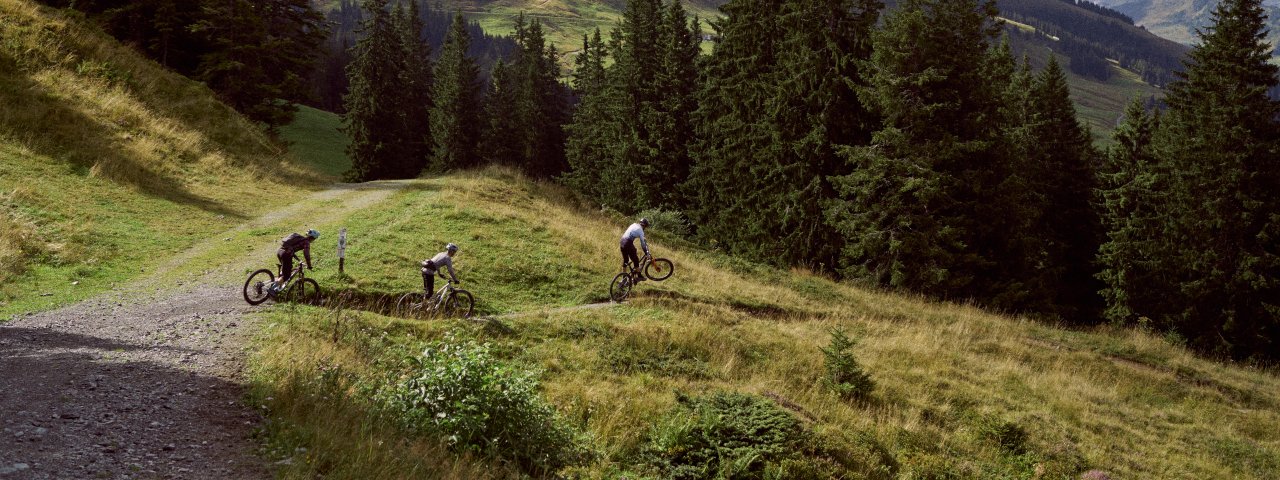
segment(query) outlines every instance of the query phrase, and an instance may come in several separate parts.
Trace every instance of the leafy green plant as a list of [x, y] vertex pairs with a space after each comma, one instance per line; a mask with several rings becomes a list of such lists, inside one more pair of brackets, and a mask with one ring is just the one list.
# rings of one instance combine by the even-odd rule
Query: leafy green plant
[[677, 394], [679, 405], [652, 429], [649, 442], [643, 453], [648, 463], [659, 471], [662, 478], [675, 479], [727, 478], [741, 479], [810, 477], [819, 466], [807, 461], [802, 453], [810, 443], [810, 435], [796, 418], [766, 398], [754, 395], [732, 392], [718, 392], [707, 396], [692, 398]]
[[447, 339], [432, 344], [411, 361], [412, 370], [400, 380], [377, 394], [385, 412], [406, 429], [438, 436], [457, 450], [468, 450], [505, 459], [529, 473], [553, 472], [563, 467], [579, 463], [586, 458], [586, 450], [580, 441], [580, 433], [563, 421], [554, 408], [539, 397], [535, 373], [501, 361], [492, 354], [489, 344], [478, 344], [473, 341], [462, 343]]
[[864, 400], [869, 397], [874, 388], [874, 382], [857, 361], [852, 353], [852, 349], [856, 342], [839, 329], [832, 329], [831, 334], [831, 344], [826, 348], [822, 348], [825, 358], [825, 373], [821, 383], [830, 390], [847, 399]]

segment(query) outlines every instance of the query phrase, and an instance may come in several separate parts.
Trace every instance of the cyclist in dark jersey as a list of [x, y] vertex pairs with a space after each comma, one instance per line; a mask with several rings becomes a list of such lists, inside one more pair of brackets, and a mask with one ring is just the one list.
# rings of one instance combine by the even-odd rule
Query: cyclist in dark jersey
[[281, 270], [274, 284], [271, 288], [276, 289], [287, 282], [291, 277], [294, 266], [293, 262], [294, 256], [299, 250], [303, 252], [307, 268], [312, 270], [312, 262], [310, 256], [310, 244], [319, 237], [320, 233], [314, 229], [309, 229], [305, 235], [293, 233], [283, 239], [277, 254]]

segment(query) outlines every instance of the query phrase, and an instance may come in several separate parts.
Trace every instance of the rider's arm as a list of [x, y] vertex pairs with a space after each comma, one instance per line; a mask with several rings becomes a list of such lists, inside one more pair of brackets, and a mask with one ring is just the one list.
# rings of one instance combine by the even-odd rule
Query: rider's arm
[[309, 269], [312, 268], [312, 262], [310, 256], [310, 241], [304, 246], [303, 251], [307, 266]]
[[639, 238], [643, 250], [646, 255], [651, 254], [647, 245], [647, 241], [643, 230], [640, 230], [639, 234]]
[[448, 267], [449, 274], [452, 279], [453, 283], [459, 283], [459, 281], [456, 276], [454, 269], [452, 265], [452, 261], [451, 261], [447, 263], [446, 264], [447, 269]]

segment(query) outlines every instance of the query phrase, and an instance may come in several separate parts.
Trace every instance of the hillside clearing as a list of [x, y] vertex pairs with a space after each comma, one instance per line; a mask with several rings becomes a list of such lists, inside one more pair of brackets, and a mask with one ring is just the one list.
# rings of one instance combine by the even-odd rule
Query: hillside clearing
[[[438, 438], [406, 434], [374, 413], [373, 394], [391, 378], [411, 372], [398, 360], [438, 341], [489, 341], [504, 360], [541, 373], [542, 391], [566, 421], [583, 429], [593, 458], [567, 470], [591, 477], [655, 473], [643, 453], [660, 426], [653, 422], [673, 411], [678, 393], [697, 395], [728, 390], [774, 398], [802, 420], [836, 462], [856, 477], [880, 478], [952, 475], [967, 478], [1073, 477], [1095, 467], [1120, 478], [1272, 478], [1280, 469], [1280, 382], [1272, 373], [1205, 361], [1148, 333], [1117, 329], [1067, 330], [958, 305], [937, 304], [910, 297], [869, 292], [799, 271], [781, 271], [692, 248], [676, 239], [654, 241], [657, 252], [676, 261], [677, 275], [664, 283], [641, 283], [633, 300], [617, 308], [547, 311], [486, 322], [406, 321], [362, 311], [359, 302], [334, 310], [312, 307], [265, 312], [268, 332], [258, 345], [252, 369], [257, 394], [272, 412], [271, 449], [294, 460], [285, 477], [465, 478], [486, 467], [491, 476], [514, 474], [515, 465], [481, 457], [453, 457]], [[601, 299], [616, 265], [613, 237], [627, 220], [581, 209], [558, 188], [493, 169], [419, 181], [383, 204], [378, 217], [342, 219], [332, 225], [367, 225], [351, 233], [367, 240], [358, 256], [349, 251], [347, 280], [328, 270], [318, 273], [322, 286], [345, 285], [392, 294], [421, 287], [412, 261], [433, 254], [445, 240], [461, 244], [460, 275], [484, 312], [497, 313], [528, 311]], [[835, 327], [857, 338], [856, 357], [878, 386], [867, 402], [845, 402], [822, 389], [823, 352]]]

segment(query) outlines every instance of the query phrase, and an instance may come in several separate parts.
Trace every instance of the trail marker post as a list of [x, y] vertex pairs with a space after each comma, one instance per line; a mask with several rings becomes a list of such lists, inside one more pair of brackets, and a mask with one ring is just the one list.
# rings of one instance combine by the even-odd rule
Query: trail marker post
[[339, 233], [337, 252], [339, 260], [339, 273], [343, 274], [344, 272], [346, 238], [346, 228], [342, 228]]

